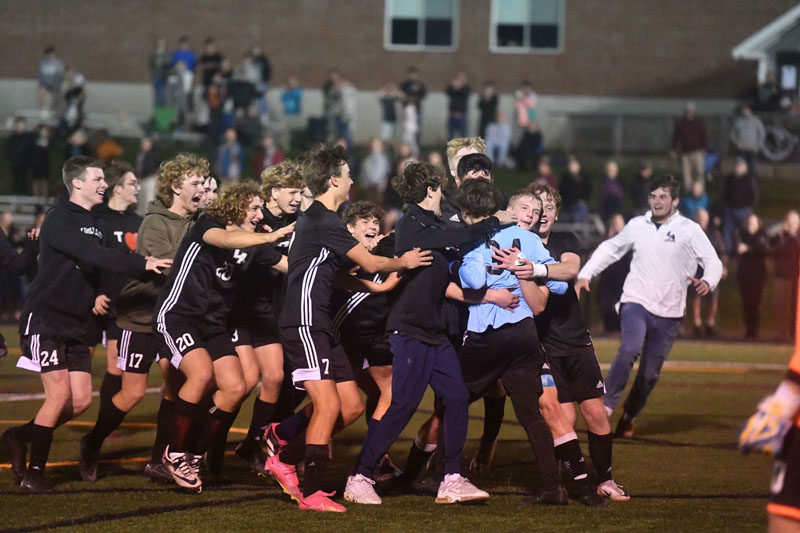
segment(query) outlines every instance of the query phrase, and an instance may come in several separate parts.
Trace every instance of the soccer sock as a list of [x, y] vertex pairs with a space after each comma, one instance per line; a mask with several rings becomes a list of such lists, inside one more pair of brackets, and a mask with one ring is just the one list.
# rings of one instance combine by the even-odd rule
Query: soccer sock
[[34, 425], [34, 420], [30, 420], [30, 421], [24, 424], [13, 429], [13, 434], [16, 439], [28, 443], [31, 441], [31, 431]]
[[36, 472], [43, 474], [51, 446], [53, 436], [54, 428], [33, 424], [30, 431], [31, 437], [30, 460], [28, 471], [32, 473]]
[[303, 495], [307, 497], [322, 489], [322, 485], [328, 461], [329, 461], [328, 454], [329, 449], [327, 445], [319, 445], [307, 444], [305, 452], [305, 473], [303, 483]]
[[368, 425], [371, 420], [374, 413], [376, 409], [378, 404], [378, 398], [373, 399], [368, 397], [365, 402], [365, 414], [367, 421]]
[[226, 437], [227, 433], [236, 417], [236, 413], [222, 410], [215, 405], [206, 416], [199, 439], [197, 441], [193, 451], [196, 456], [204, 453], [213, 445]]
[[110, 402], [112, 397], [122, 389], [122, 375], [116, 375], [106, 372], [103, 378], [99, 393], [101, 404], [102, 406], [102, 402]]
[[101, 399], [100, 407], [96, 423], [92, 430], [87, 434], [87, 445], [93, 450], [98, 452], [101, 447], [103, 442], [123, 421], [127, 413], [119, 409], [111, 400], [105, 401]]
[[173, 401], [162, 398], [160, 406], [157, 415], [157, 422], [156, 435], [150, 464], [161, 464], [163, 453], [165, 448], [172, 441], [172, 431], [174, 423], [175, 404]]
[[584, 457], [581, 451], [578, 439], [575, 432], [570, 432], [554, 440], [555, 454], [574, 481], [586, 482], [588, 477], [586, 470]]
[[425, 444], [420, 442], [418, 435], [412, 444], [403, 472], [402, 476], [409, 482], [416, 478], [427, 463], [431, 456], [437, 448], [437, 444]]
[[481, 438], [484, 442], [492, 442], [498, 437], [504, 417], [506, 397], [505, 395], [500, 398], [483, 397], [485, 413], [483, 434]]
[[280, 423], [276, 428], [276, 433], [279, 438], [286, 441], [292, 440], [306, 429], [309, 423], [309, 418], [306, 418], [305, 409], [301, 409]]
[[263, 435], [265, 429], [271, 422], [275, 420], [275, 416], [277, 411], [277, 404], [262, 401], [257, 395], [254, 401], [252, 418], [250, 425], [244, 444], [251, 446], [260, 440]]
[[170, 446], [172, 453], [189, 451], [190, 445], [191, 431], [198, 417], [198, 413], [201, 409], [200, 404], [190, 403], [178, 397], [175, 402], [175, 406], [172, 445]]
[[612, 479], [612, 453], [613, 439], [611, 433], [600, 435], [587, 431], [588, 435], [588, 443], [590, 456], [597, 472], [599, 483]]

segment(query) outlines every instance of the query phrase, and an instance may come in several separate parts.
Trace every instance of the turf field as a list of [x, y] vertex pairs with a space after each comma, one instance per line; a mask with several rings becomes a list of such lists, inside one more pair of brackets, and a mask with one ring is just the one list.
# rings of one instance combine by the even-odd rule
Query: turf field
[[[56, 431], [47, 476], [58, 487], [58, 494], [40, 496], [20, 494], [8, 464], [8, 452], [0, 445], [0, 531], [36, 531], [44, 529], [183, 531], [458, 531], [763, 531], [766, 522], [764, 510], [769, 483], [770, 460], [763, 456], [742, 457], [735, 448], [737, 431], [763, 395], [770, 393], [779, 380], [792, 351], [788, 346], [678, 341], [645, 413], [637, 420], [637, 437], [614, 442], [615, 478], [633, 495], [630, 503], [611, 503], [606, 509], [588, 509], [572, 501], [567, 507], [531, 507], [519, 504], [520, 497], [538, 485], [536, 466], [522, 429], [517, 425], [509, 402], [493, 471], [483, 476], [469, 476], [493, 496], [485, 506], [437, 506], [432, 499], [415, 496], [389, 496], [380, 507], [348, 505], [347, 515], [305, 513], [283, 499], [273, 482], [258, 477], [233, 456], [226, 457], [226, 476], [215, 482], [209, 482], [201, 495], [182, 493], [177, 487], [152, 483], [139, 474], [152, 444], [158, 394], [149, 394], [105, 444], [97, 483], [83, 483], [77, 471], [78, 441], [96, 419], [97, 399], [85, 415]], [[14, 368], [17, 351], [14, 329], [2, 328], [12, 347], [12, 355], [0, 363], [0, 430], [32, 417], [41, 400], [24, 398], [23, 394], [41, 392], [37, 375]], [[347, 470], [358, 453], [365, 426], [361, 421], [336, 438], [328, 480], [341, 494]], [[402, 467], [412, 435], [429, 413], [432, 398], [428, 396], [391, 454]], [[472, 408], [472, 421], [464, 455], [468, 459], [475, 452], [482, 427], [482, 403]], [[596, 342], [601, 363], [610, 363], [619, 341], [602, 338]], [[234, 427], [247, 428], [252, 400], [247, 401]], [[97, 390], [104, 363], [100, 349], [94, 363]], [[230, 441], [240, 440], [243, 430], [233, 429]], [[583, 426], [579, 425], [584, 451], [589, 461]], [[151, 386], [158, 386], [157, 371], [151, 372]]]

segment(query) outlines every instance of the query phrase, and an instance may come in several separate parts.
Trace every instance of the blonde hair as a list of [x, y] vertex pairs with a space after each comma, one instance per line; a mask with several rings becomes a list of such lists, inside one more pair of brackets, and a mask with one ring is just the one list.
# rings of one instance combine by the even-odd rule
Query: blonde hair
[[304, 187], [302, 169], [299, 164], [291, 160], [285, 160], [263, 170], [260, 176], [263, 195], [269, 200], [273, 189], [292, 188], [302, 189]]
[[480, 137], [458, 137], [447, 142], [447, 157], [449, 166], [455, 173], [455, 156], [458, 151], [465, 148], [473, 148], [479, 153], [486, 155], [488, 151], [485, 141]]
[[209, 175], [209, 165], [208, 160], [198, 155], [187, 153], [180, 153], [172, 159], [162, 162], [159, 168], [156, 183], [156, 195], [163, 203], [167, 207], [171, 207], [173, 202], [174, 187], [179, 189], [187, 177], [194, 175], [204, 178]]

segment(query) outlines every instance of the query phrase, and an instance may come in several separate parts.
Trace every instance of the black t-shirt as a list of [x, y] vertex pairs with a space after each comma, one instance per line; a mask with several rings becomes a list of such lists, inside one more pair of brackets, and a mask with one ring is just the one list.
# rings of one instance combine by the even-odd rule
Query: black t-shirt
[[[107, 227], [109, 240], [128, 251], [135, 251], [136, 249], [138, 231], [143, 219], [132, 207], [123, 212], [113, 210], [106, 204], [100, 204], [92, 209], [92, 214], [98, 219], [103, 221]], [[131, 277], [123, 274], [104, 272], [98, 291], [112, 299], [108, 314], [109, 318], [116, 316], [115, 304], [123, 287], [130, 281]]]
[[202, 322], [213, 329], [227, 330], [227, 316], [236, 298], [236, 289], [248, 267], [268, 267], [276, 264], [283, 257], [269, 245], [240, 249], [224, 249], [213, 246], [203, 241], [202, 237], [210, 228], [224, 228], [223, 224], [206, 214], [199, 218], [186, 235], [179, 248], [166, 283], [161, 291], [154, 322], [157, 328], [162, 325], [166, 314], [175, 315]]
[[[551, 293], [544, 312], [535, 316], [539, 337], [549, 356], [566, 356], [575, 354], [571, 348], [582, 347], [593, 344], [581, 311], [578, 299], [574, 290], [573, 281], [569, 281], [567, 291], [562, 295]], [[544, 245], [552, 257], [559, 261], [563, 253], [572, 253], [579, 254], [580, 249], [577, 237], [572, 232], [551, 232], [548, 242]]]
[[350, 233], [340, 218], [318, 201], [314, 201], [308, 209], [298, 217], [289, 250], [286, 298], [279, 322], [280, 327], [308, 326], [318, 330], [329, 331], [332, 286], [337, 271], [345, 255], [359, 243]]

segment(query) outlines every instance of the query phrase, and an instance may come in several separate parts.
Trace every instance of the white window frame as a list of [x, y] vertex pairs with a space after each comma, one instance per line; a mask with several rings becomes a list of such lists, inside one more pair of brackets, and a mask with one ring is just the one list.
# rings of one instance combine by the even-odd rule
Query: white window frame
[[[497, 26], [496, 13], [496, 2], [499, 0], [491, 0], [490, 13], [489, 42], [489, 49], [491, 53], [508, 54], [529, 54], [556, 55], [564, 52], [564, 39], [566, 28], [566, 0], [557, 0], [559, 4], [558, 42], [556, 48], [515, 47], [505, 47], [496, 45], [496, 30]], [[524, 36], [527, 37], [530, 30], [529, 24], [523, 25]]]
[[460, 0], [453, 0], [452, 39], [452, 44], [448, 46], [439, 46], [420, 44], [413, 45], [395, 44], [391, 42], [392, 22], [390, 14], [390, 4], [392, 0], [384, 0], [384, 49], [392, 51], [417, 52], [453, 52], [458, 49], [459, 41]]

